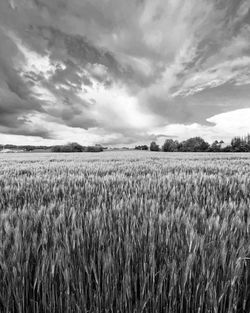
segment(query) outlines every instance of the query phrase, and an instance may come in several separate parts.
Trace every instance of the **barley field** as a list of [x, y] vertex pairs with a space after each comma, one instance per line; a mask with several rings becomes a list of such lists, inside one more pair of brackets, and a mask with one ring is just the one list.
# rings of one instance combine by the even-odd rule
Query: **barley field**
[[0, 155], [0, 313], [69, 313], [73, 312], [96, 313], [250, 313], [250, 154], [223, 154], [155, 153], [139, 152], [105, 152], [97, 154], [38, 154], [33, 153]]

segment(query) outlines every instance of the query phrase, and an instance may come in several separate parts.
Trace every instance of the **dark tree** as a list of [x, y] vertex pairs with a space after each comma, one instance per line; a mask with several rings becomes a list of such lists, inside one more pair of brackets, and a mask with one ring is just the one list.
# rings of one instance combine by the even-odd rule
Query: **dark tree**
[[220, 152], [221, 150], [221, 146], [222, 142], [218, 142], [218, 140], [215, 140], [210, 146], [208, 151], [211, 152]]
[[247, 137], [243, 138], [237, 137], [233, 138], [231, 142], [232, 150], [234, 152], [249, 152], [250, 150], [250, 139], [249, 134]]
[[140, 146], [136, 146], [135, 149], [136, 150], [146, 150], [144, 151], [148, 150], [148, 146], [146, 145], [138, 145]]
[[160, 151], [159, 145], [156, 144], [156, 142], [151, 142], [150, 147], [150, 151]]
[[94, 146], [89, 146], [85, 147], [80, 145], [77, 143], [70, 143], [70, 144], [58, 146], [53, 146], [51, 150], [53, 152], [102, 152], [103, 150], [103, 148], [102, 147], [98, 145]]
[[179, 146], [179, 150], [185, 152], [203, 152], [208, 151], [209, 145], [203, 138], [199, 137], [194, 137], [182, 142]]
[[173, 139], [167, 139], [164, 143], [162, 147], [162, 151], [167, 152], [173, 152], [178, 151], [178, 147], [179, 143], [178, 141], [174, 141]]

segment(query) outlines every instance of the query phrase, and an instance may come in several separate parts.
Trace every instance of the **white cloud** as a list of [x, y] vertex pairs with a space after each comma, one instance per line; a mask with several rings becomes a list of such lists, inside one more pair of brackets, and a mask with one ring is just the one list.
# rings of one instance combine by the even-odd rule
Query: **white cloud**
[[250, 135], [250, 107], [249, 109], [245, 109], [237, 110], [217, 115], [207, 119], [207, 121], [211, 122], [216, 124], [214, 131], [215, 133], [224, 135], [225, 138], [230, 138], [234, 136], [241, 136], [245, 135], [249, 133]]
[[83, 99], [88, 101], [89, 103], [94, 102], [94, 104], [91, 110], [91, 114], [92, 118], [96, 119], [104, 128], [109, 128], [115, 130], [126, 129], [144, 129], [150, 127], [154, 123], [154, 119], [151, 115], [143, 113], [140, 109], [137, 97], [130, 95], [126, 89], [118, 84], [113, 84], [111, 87], [107, 88], [103, 85], [93, 80], [93, 84], [91, 87], [85, 86], [86, 92], [82, 92], [78, 94]]
[[250, 109], [241, 109], [213, 116], [207, 119], [207, 121], [215, 124], [210, 126], [202, 125], [195, 123], [190, 125], [176, 124], [171, 124], [161, 128], [157, 128], [153, 129], [150, 133], [158, 134], [163, 134], [170, 137], [173, 137], [179, 140], [185, 140], [192, 137], [200, 136], [206, 140], [211, 143], [216, 140], [223, 140], [228, 144], [232, 138], [236, 136], [242, 136], [250, 134]]
[[44, 56], [37, 53], [31, 50], [22, 43], [21, 40], [12, 33], [10, 33], [10, 36], [13, 40], [17, 46], [20, 52], [24, 55], [25, 59], [25, 63], [21, 65], [21, 70], [24, 72], [33, 72], [37, 74], [42, 74], [45, 79], [48, 79], [55, 73], [56, 67], [55, 65], [51, 64], [50, 59], [48, 54], [47, 52]]

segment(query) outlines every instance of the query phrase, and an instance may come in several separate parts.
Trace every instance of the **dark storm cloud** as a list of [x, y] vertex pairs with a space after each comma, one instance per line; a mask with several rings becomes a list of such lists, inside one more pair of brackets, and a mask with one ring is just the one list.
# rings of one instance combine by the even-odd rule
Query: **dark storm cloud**
[[[33, 126], [28, 116], [28, 115], [35, 111], [32, 105], [34, 103], [30, 103], [12, 95], [7, 95], [7, 97], [1, 97], [0, 108], [0, 133], [12, 134], [19, 135], [36, 136], [46, 138], [51, 138], [52, 135], [46, 128], [34, 125]], [[42, 113], [42, 110], [39, 112]]]
[[31, 31], [41, 37], [47, 42], [47, 48], [50, 52], [50, 56], [51, 60], [55, 60], [66, 61], [69, 59], [74, 60], [78, 66], [85, 67], [88, 63], [93, 64], [101, 64], [107, 67], [114, 75], [118, 75], [121, 70], [118, 63], [114, 57], [110, 52], [100, 49], [98, 49], [89, 42], [86, 38], [79, 35], [69, 35], [62, 32], [60, 30], [48, 27], [40, 27], [35, 31]]
[[23, 118], [26, 115], [34, 112], [38, 112], [42, 113], [44, 111], [40, 102], [34, 98], [30, 89], [30, 85], [25, 82], [20, 75], [19, 71], [15, 68], [14, 63], [15, 58], [21, 58], [17, 48], [0, 28], [0, 39], [1, 43], [0, 50], [0, 132], [10, 134], [22, 134], [35, 136], [50, 137], [49, 133], [45, 129], [41, 130], [33, 128], [32, 131], [27, 123], [27, 119]]

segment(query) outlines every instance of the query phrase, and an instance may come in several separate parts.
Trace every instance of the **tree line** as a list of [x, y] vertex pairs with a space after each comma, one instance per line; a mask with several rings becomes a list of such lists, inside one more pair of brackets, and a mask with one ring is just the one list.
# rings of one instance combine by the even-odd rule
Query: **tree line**
[[180, 142], [177, 140], [170, 139], [166, 139], [164, 143], [161, 148], [155, 141], [151, 142], [150, 146], [144, 145], [136, 146], [134, 150], [148, 150], [152, 151], [175, 152], [250, 152], [250, 135], [243, 137], [234, 137], [229, 145], [225, 145], [223, 141], [219, 141], [217, 140], [210, 144], [200, 137], [194, 137]]
[[[153, 141], [150, 145], [139, 145], [134, 148], [136, 150], [144, 150], [170, 152], [250, 152], [250, 134], [244, 137], [234, 137], [229, 145], [225, 145], [224, 141], [219, 141], [217, 140], [210, 144], [200, 137], [194, 137], [180, 142], [177, 140], [170, 139], [166, 139], [162, 147]], [[47, 146], [34, 146], [28, 145], [18, 146], [9, 144], [5, 145], [0, 145], [0, 150], [7, 149], [13, 150], [32, 151], [62, 152], [101, 152], [107, 148], [100, 145], [90, 146], [83, 146], [77, 143], [70, 143], [65, 145]]]
[[64, 145], [60, 145], [54, 146], [51, 148], [51, 152], [102, 152], [104, 148], [103, 147], [99, 145], [91, 146], [83, 146], [77, 143], [69, 143], [71, 144]]
[[83, 146], [77, 143], [69, 143], [64, 145], [46, 146], [23, 145], [21, 146], [8, 144], [4, 145], [0, 145], [0, 150], [6, 149], [10, 150], [21, 151], [31, 152], [33, 151], [37, 152], [41, 151], [48, 152], [64, 152], [62, 153], [71, 152], [102, 152], [105, 148], [100, 145], [90, 146]]

